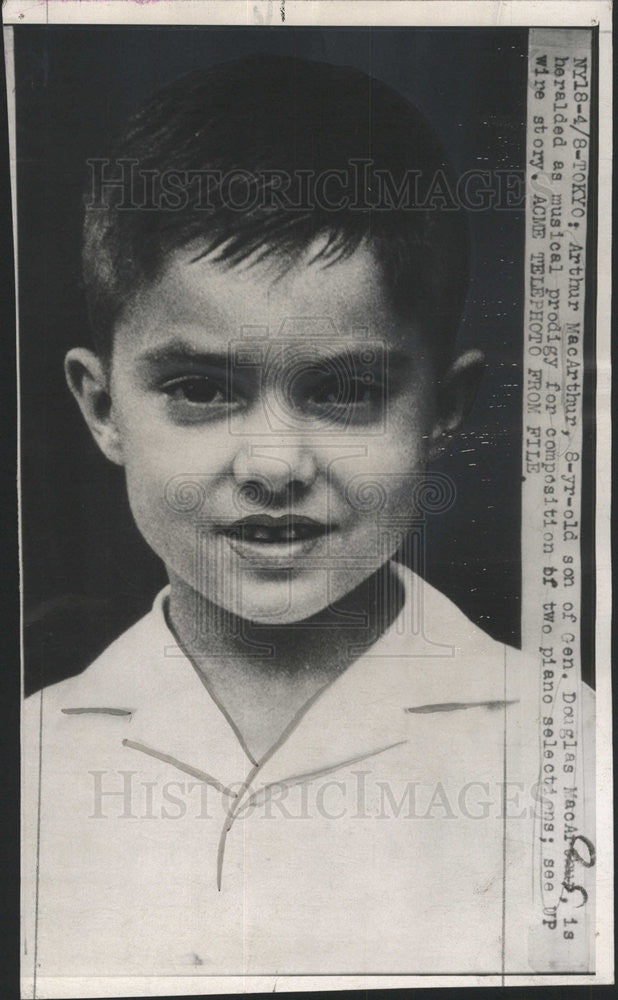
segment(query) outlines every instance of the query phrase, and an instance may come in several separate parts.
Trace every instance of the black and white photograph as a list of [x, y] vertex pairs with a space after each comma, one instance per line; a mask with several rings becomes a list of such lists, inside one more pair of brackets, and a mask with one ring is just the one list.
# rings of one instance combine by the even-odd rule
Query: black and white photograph
[[610, 665], [609, 622], [609, 271], [611, 12], [593, 0], [550, 8], [517, 1], [504, 24], [475, 4], [200, 3], [25, 4], [9, 0], [4, 11], [17, 305], [22, 662], [22, 997], [153, 996], [406, 986], [588, 984], [613, 982]]

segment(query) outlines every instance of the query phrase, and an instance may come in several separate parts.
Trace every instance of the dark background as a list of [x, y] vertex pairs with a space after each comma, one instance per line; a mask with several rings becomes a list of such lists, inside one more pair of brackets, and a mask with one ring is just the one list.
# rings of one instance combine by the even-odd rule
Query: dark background
[[[386, 81], [417, 104], [441, 136], [457, 173], [470, 169], [524, 170], [527, 30], [523, 29], [349, 29], [78, 27], [15, 27], [17, 133], [23, 560], [26, 692], [80, 671], [126, 627], [148, 610], [155, 594], [166, 582], [164, 569], [134, 528], [125, 495], [122, 470], [107, 464], [92, 441], [63, 380], [62, 361], [66, 349], [89, 340], [79, 278], [81, 199], [87, 159], [104, 153], [108, 138], [150, 93], [182, 73], [257, 51], [293, 54], [355, 66]], [[452, 510], [429, 518], [425, 576], [495, 638], [518, 646], [520, 638], [521, 357], [522, 353], [524, 210], [470, 212], [473, 242], [472, 280], [460, 336], [461, 346], [479, 345], [489, 362], [480, 394], [464, 433], [437, 467], [457, 482], [457, 500]]]

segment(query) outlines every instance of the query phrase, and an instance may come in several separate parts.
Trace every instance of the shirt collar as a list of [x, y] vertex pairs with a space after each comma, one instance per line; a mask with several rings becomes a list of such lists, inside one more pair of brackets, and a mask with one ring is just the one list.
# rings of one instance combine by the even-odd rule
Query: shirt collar
[[[372, 755], [407, 739], [411, 710], [476, 701], [499, 701], [503, 688], [501, 654], [502, 648], [474, 626], [445, 598], [402, 565], [392, 564], [406, 592], [401, 614], [375, 644], [305, 706], [265, 758], [252, 780], [252, 789], [300, 775], [336, 768], [340, 764]], [[130, 747], [137, 744], [228, 786], [242, 781], [255, 769], [230, 722], [199, 679], [196, 670], [177, 644], [164, 615], [170, 588], [166, 588], [156, 597], [151, 614], [146, 618], [150, 655], [147, 682], [135, 708], [127, 735]], [[423, 617], [411, 612], [418, 607], [418, 587], [422, 596]], [[495, 659], [495, 670], [488, 668], [487, 652]], [[440, 627], [453, 642], [441, 643]]]

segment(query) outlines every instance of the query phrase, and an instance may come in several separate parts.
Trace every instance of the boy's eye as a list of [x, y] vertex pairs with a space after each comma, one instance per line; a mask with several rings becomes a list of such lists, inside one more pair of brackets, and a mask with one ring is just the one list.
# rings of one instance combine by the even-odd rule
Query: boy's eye
[[384, 403], [384, 385], [371, 375], [338, 377], [334, 374], [307, 385], [298, 403], [305, 408], [322, 415], [325, 419], [342, 420], [371, 420]]
[[162, 387], [164, 392], [173, 400], [199, 405], [209, 405], [229, 402], [229, 393], [225, 382], [204, 375], [202, 376], [186, 376], [169, 381]]

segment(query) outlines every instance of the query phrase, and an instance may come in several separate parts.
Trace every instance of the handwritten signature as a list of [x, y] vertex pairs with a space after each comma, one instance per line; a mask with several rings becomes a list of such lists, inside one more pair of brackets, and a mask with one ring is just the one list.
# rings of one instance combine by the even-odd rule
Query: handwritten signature
[[[559, 903], [568, 902], [573, 903], [575, 909], [585, 906], [588, 899], [588, 894], [584, 887], [575, 883], [574, 878], [576, 865], [580, 864], [586, 869], [592, 868], [596, 862], [596, 851], [593, 843], [583, 835], [579, 834], [571, 838], [568, 848], [565, 853], [565, 864], [564, 877], [561, 885], [568, 896], [561, 895]], [[573, 894], [579, 894], [579, 902], [575, 903], [578, 896]]]

